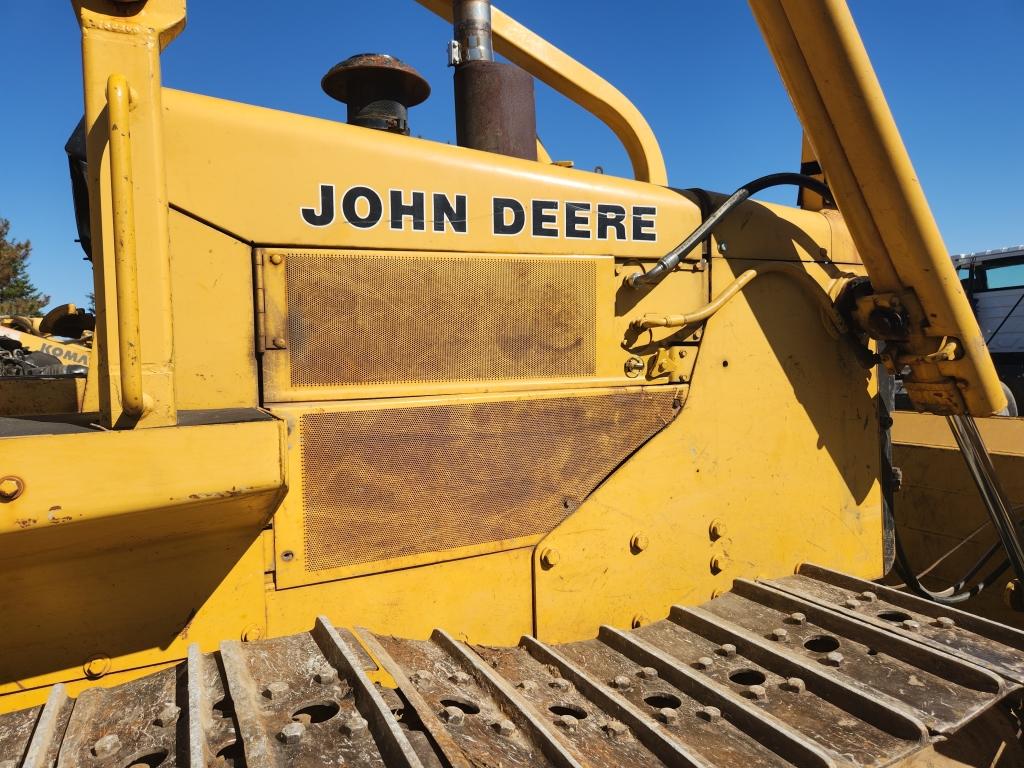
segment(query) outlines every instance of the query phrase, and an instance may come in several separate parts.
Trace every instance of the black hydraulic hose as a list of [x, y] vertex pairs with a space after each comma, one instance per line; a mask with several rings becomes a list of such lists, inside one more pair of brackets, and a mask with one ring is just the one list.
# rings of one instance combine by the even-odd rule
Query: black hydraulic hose
[[[1002, 546], [1000, 540], [989, 547], [989, 549], [975, 563], [950, 589], [951, 592], [955, 593], [960, 591], [977, 575], [992, 556], [996, 554]], [[1008, 565], [1009, 560], [1004, 558], [1004, 563]]]
[[992, 552], [987, 553], [971, 570], [968, 574], [955, 585], [950, 594], [935, 593], [929, 590], [921, 584], [910, 564], [897, 533], [895, 539], [896, 568], [900, 576], [912, 592], [921, 597], [937, 603], [948, 605], [954, 605], [964, 602], [978, 594], [998, 579], [1010, 566], [1009, 560], [1005, 559], [976, 584], [967, 590], [962, 589], [963, 585], [973, 576], [988, 559]]
[[957, 604], [966, 600], [971, 596], [967, 594], [947, 596], [931, 592], [920, 583], [909, 562], [903, 549], [898, 532], [895, 537], [895, 568], [910, 591], [922, 598], [942, 604], [950, 605]]
[[832, 196], [828, 186], [816, 178], [797, 173], [785, 172], [765, 176], [754, 180], [739, 188], [694, 231], [670, 252], [660, 259], [649, 272], [632, 274], [627, 280], [628, 285], [635, 287], [645, 284], [657, 282], [677, 265], [682, 258], [701, 242], [710, 236], [716, 227], [728, 214], [749, 197], [758, 192], [771, 187], [783, 185], [794, 185], [812, 190], [820, 195], [828, 202], [832, 203]]

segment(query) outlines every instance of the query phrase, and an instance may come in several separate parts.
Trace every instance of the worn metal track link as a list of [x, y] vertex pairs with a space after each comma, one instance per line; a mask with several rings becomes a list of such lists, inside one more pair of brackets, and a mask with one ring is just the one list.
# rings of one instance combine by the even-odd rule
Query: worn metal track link
[[[836, 572], [807, 565], [791, 577], [759, 582], [737, 581], [733, 591], [696, 608], [674, 607], [668, 619], [630, 632], [603, 626], [595, 639], [552, 647], [528, 636], [515, 648], [472, 647], [437, 629], [429, 640], [408, 640], [337, 628], [322, 616], [310, 633], [252, 643], [224, 642], [218, 652], [203, 655], [196, 646], [178, 666], [114, 688], [89, 689], [73, 701], [56, 685], [44, 706], [0, 717], [0, 768], [119, 768], [339, 766], [437, 767], [506, 766], [571, 768], [660, 765], [699, 768], [764, 766], [768, 768], [871, 768], [901, 764], [950, 735], [1021, 687], [1024, 677], [1024, 633]], [[398, 688], [384, 687], [372, 678], [393, 679]]]

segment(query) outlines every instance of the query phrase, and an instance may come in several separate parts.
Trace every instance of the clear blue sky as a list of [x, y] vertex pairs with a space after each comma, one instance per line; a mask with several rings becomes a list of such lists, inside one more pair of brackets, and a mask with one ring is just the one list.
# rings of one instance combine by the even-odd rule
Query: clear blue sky
[[[800, 127], [744, 0], [656, 0], [625, 4], [608, 0], [505, 0], [499, 6], [611, 81], [634, 101], [650, 122], [663, 147], [672, 185], [729, 191], [750, 178], [799, 166]], [[1024, 151], [1021, 140], [1024, 111], [1021, 42], [1024, 23], [1023, 0], [851, 0], [851, 6], [951, 253], [996, 248], [1024, 242]], [[191, 0], [187, 28], [164, 54], [164, 83], [171, 87], [322, 117], [344, 119], [344, 108], [319, 91], [320, 76], [337, 61], [357, 52], [387, 52], [411, 62], [433, 85], [432, 97], [410, 114], [414, 133], [454, 144], [450, 71], [444, 65], [449, 26], [411, 0], [304, 0], [300, 3], [260, 0]], [[68, 0], [0, 1], [0, 81], [4, 110], [0, 123], [0, 215], [11, 220], [14, 237], [33, 241], [32, 278], [54, 301], [84, 303], [92, 275], [76, 243], [64, 143], [82, 112], [79, 32]], [[625, 154], [609, 129], [543, 86], [538, 91], [539, 132], [554, 157], [624, 175], [630, 172]], [[790, 203], [791, 191], [767, 198]]]

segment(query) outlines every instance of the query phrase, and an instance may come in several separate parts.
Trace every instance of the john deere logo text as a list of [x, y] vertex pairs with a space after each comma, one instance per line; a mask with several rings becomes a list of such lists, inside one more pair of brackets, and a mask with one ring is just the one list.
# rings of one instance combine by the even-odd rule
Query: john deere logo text
[[383, 224], [394, 231], [467, 234], [476, 222], [486, 223], [492, 235], [511, 236], [527, 233], [531, 237], [633, 241], [656, 241], [657, 207], [651, 206], [536, 199], [522, 200], [512, 197], [491, 197], [488, 210], [474, 215], [467, 195], [390, 189], [384, 194], [368, 186], [352, 186], [339, 195], [334, 184], [320, 184], [317, 205], [300, 208], [301, 219], [311, 227], [326, 227], [338, 223], [358, 229], [368, 230]]

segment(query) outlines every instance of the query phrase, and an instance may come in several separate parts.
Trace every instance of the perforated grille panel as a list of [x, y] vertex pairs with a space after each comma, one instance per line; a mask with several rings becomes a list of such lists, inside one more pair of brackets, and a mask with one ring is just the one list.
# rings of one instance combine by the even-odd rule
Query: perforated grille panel
[[587, 377], [595, 375], [594, 315], [596, 299], [596, 261], [585, 259], [535, 259], [519, 257], [385, 256], [294, 254], [286, 257], [290, 370], [291, 385], [308, 387], [364, 384], [542, 378]]
[[650, 393], [627, 392], [537, 400], [450, 404], [423, 407], [308, 414], [301, 416], [305, 562], [310, 572], [548, 532], [576, 507], [614, 468], [672, 419], [677, 411], [672, 390]]

